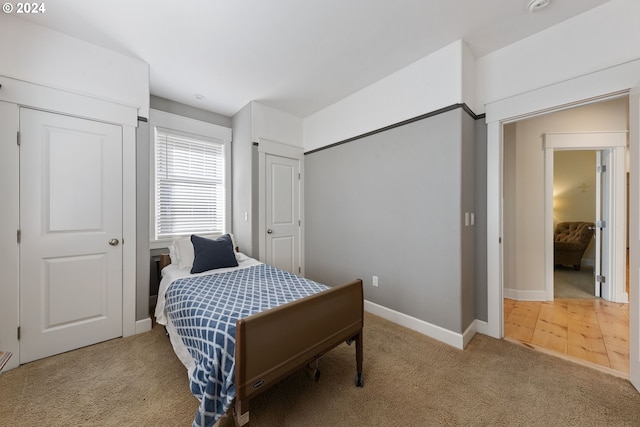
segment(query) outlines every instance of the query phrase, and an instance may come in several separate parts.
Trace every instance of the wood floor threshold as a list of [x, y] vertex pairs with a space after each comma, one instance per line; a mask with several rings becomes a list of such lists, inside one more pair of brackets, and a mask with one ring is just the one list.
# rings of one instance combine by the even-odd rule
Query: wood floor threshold
[[548, 355], [566, 360], [589, 368], [595, 369], [608, 374], [627, 380], [629, 380], [629, 373], [621, 372], [611, 368], [568, 355], [564, 353], [558, 352], [527, 342], [505, 336], [504, 340]]

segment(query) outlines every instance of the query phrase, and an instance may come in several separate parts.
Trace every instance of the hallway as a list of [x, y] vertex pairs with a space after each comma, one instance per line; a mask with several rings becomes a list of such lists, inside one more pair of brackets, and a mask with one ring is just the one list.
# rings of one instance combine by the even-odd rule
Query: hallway
[[597, 298], [592, 299], [557, 299], [551, 302], [504, 300], [504, 331], [505, 339], [569, 360], [614, 374], [625, 378], [629, 378], [629, 304], [615, 303]]

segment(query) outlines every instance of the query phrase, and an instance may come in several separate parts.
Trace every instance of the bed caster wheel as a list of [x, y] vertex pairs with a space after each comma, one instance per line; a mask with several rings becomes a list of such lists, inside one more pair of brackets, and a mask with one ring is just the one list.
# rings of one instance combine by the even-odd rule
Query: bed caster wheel
[[362, 373], [357, 373], [355, 379], [355, 385], [358, 387], [363, 387], [363, 378]]
[[310, 362], [312, 363], [307, 364], [305, 370], [307, 374], [311, 378], [316, 382], [318, 382], [320, 377], [320, 369], [319, 369], [321, 358], [318, 358], [314, 360], [316, 361]]

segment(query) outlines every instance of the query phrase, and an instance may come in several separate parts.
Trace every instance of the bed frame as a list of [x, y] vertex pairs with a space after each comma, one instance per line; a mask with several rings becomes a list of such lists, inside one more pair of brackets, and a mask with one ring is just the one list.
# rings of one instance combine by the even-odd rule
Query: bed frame
[[[234, 408], [235, 426], [249, 426], [249, 404], [250, 400], [299, 369], [315, 363], [315, 380], [319, 378], [318, 362], [322, 355], [345, 341], [350, 344], [355, 341], [356, 365], [355, 386], [363, 387], [362, 367], [363, 361], [363, 327], [364, 305], [362, 280], [358, 279], [353, 282], [331, 288], [327, 290], [239, 320], [236, 325], [235, 364], [235, 378], [236, 394]], [[159, 263], [171, 262], [166, 258]]]
[[[362, 331], [363, 327], [363, 289], [361, 279], [350, 283], [332, 288], [323, 292], [238, 320], [236, 332], [235, 374], [236, 394], [234, 410], [236, 426], [247, 426], [249, 422], [249, 400], [302, 367], [318, 361], [322, 355], [343, 342], [355, 342], [356, 362], [356, 386], [363, 387], [362, 371], [363, 351]], [[316, 368], [315, 379], [319, 378], [319, 372]]]

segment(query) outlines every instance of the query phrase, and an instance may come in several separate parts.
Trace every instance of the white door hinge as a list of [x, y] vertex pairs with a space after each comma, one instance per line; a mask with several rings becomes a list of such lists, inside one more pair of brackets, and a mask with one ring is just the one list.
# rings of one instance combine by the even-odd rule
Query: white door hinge
[[21, 144], [21, 134], [19, 130], [17, 133], [17, 145], [20, 146]]
[[17, 231], [17, 243], [21, 243], [21, 231], [19, 228]]

